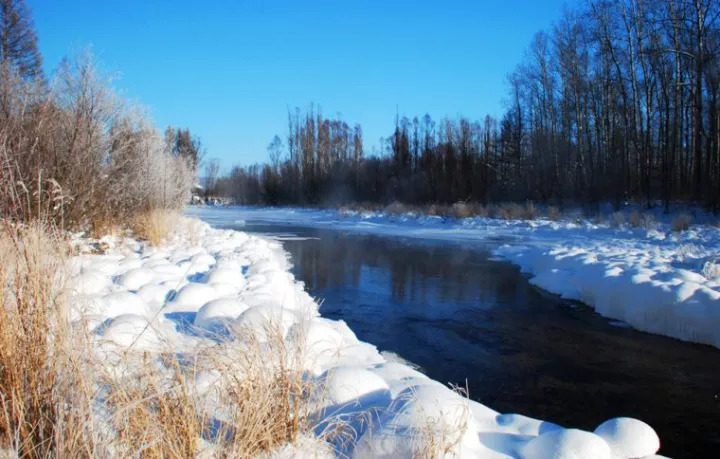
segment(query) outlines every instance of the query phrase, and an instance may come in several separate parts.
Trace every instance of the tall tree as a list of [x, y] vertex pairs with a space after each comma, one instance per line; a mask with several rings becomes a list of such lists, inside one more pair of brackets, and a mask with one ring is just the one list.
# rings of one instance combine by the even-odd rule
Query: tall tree
[[23, 78], [32, 79], [42, 77], [42, 58], [37, 46], [37, 39], [29, 9], [23, 0], [0, 0], [0, 61], [4, 66], [9, 65], [15, 68]]

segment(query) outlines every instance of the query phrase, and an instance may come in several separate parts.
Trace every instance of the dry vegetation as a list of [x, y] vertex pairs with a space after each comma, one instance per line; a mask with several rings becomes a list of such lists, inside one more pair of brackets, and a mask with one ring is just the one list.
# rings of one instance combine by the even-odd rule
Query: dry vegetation
[[172, 142], [162, 136], [139, 109], [127, 106], [110, 88], [109, 80], [98, 71], [96, 64], [90, 54], [62, 64], [48, 90], [36, 80], [26, 80], [7, 64], [0, 67], [0, 167], [0, 181], [18, 186], [17, 193], [6, 189], [0, 196], [0, 216], [14, 220], [42, 218], [52, 219], [62, 227], [81, 229], [95, 229], [97, 233], [126, 225], [139, 212], [157, 209], [178, 209], [188, 201], [195, 166], [189, 157], [174, 152]]
[[15, 227], [5, 223], [0, 231], [0, 275], [2, 302], [0, 313], [0, 415], [0, 446], [13, 449], [23, 456], [44, 456], [52, 448], [61, 407], [55, 403], [55, 390], [61, 382], [63, 369], [54, 364], [54, 360], [62, 361], [62, 343], [68, 328], [62, 324], [63, 316], [59, 295], [59, 281], [58, 270], [62, 264], [64, 254], [54, 232], [48, 231], [39, 224], [26, 227]]
[[687, 231], [690, 227], [692, 223], [692, 217], [687, 214], [679, 214], [672, 222], [672, 229], [676, 232]]
[[[84, 324], [70, 325], [64, 286], [68, 244], [57, 230], [43, 224], [13, 225], [5, 223], [0, 232], [0, 274], [2, 301], [0, 312], [0, 448], [16, 452], [23, 457], [105, 457], [109, 455], [127, 457], [193, 457], [205, 452], [221, 457], [251, 457], [295, 440], [300, 433], [308, 431], [310, 384], [289, 363], [302, 361], [298, 351], [287, 348], [280, 333], [267, 332], [268, 340], [262, 342], [241, 330], [235, 332], [233, 340], [222, 340], [196, 350], [195, 355], [179, 357], [170, 345], [150, 352], [137, 349], [114, 348], [98, 353], [96, 341]], [[210, 387], [199, 393], [194, 382], [201, 370], [217, 376]], [[218, 406], [224, 415], [222, 420], [214, 418]]]
[[153, 245], [160, 245], [171, 232], [178, 222], [179, 216], [178, 212], [170, 211], [163, 209], [154, 209], [139, 214], [135, 216], [131, 224], [131, 228], [135, 236], [148, 241]]

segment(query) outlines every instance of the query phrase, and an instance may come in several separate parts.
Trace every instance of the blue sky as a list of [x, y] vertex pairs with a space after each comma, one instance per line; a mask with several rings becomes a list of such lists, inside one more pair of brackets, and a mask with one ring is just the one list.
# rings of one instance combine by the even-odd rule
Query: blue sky
[[368, 152], [391, 132], [396, 111], [410, 117], [429, 113], [435, 118], [463, 114], [475, 119], [501, 113], [506, 92], [505, 77], [520, 60], [535, 31], [548, 28], [572, 0], [444, 1], [241, 1], [219, 0], [194, 1], [108, 0], [26, 0], [32, 10], [47, 71], [54, 70], [61, 58], [90, 46], [107, 71], [120, 77], [117, 83], [124, 95], [149, 107], [153, 118], [160, 127], [170, 125], [186, 127], [201, 137], [210, 157], [218, 157], [225, 169], [234, 164], [250, 164], [266, 160], [266, 146], [275, 134], [286, 135], [287, 107], [307, 107], [311, 103], [319, 104], [327, 117], [339, 114], [350, 123], [361, 123]]

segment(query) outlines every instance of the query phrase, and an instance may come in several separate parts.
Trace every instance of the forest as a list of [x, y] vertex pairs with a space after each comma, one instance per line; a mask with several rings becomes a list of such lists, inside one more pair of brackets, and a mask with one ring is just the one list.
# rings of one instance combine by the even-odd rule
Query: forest
[[720, 59], [720, 2], [709, 0], [589, 0], [565, 11], [549, 30], [537, 32], [517, 67], [507, 77], [504, 112], [499, 119], [489, 115], [480, 120], [397, 116], [376, 154], [365, 154], [361, 126], [325, 117], [319, 107], [289, 111], [286, 142], [276, 135], [268, 147], [268, 163], [235, 168], [217, 181], [217, 192], [244, 204], [338, 205], [355, 202], [374, 203], [403, 202], [413, 204], [468, 202], [532, 202], [590, 206], [609, 201], [616, 206], [629, 201], [668, 208], [673, 201], [693, 202], [715, 212], [720, 211]]

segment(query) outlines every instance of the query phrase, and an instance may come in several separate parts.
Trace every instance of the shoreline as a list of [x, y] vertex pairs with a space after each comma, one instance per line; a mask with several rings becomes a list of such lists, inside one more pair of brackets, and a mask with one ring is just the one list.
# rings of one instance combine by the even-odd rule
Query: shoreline
[[[317, 305], [288, 271], [287, 253], [278, 242], [232, 230], [220, 230], [193, 219], [183, 219], [180, 230], [165, 245], [155, 248], [129, 240], [115, 242], [104, 255], [82, 255], [74, 260], [75, 297], [93, 305], [94, 321], [105, 325], [96, 336], [101, 349], [135, 349], [153, 353], [170, 343], [179, 354], [191, 353], [204, 345], [218, 344], [213, 333], [240, 327], [269, 342], [266, 325], [270, 323], [281, 325], [284, 348], [301, 349], [301, 359], [292, 358], [292, 364], [323, 389], [310, 400], [314, 434], [321, 436], [328, 426], [339, 420], [351, 427], [354, 438], [349, 442], [333, 441], [335, 452], [357, 457], [370, 457], [383, 454], [406, 456], [437, 447], [438, 438], [448, 451], [463, 457], [538, 457], [579, 447], [586, 457], [609, 457], [611, 447], [614, 454], [643, 444], [646, 457], [658, 438], [649, 426], [639, 421], [626, 419], [608, 421], [618, 429], [601, 428], [598, 435], [514, 414], [501, 414], [477, 402], [473, 402], [400, 362], [388, 362], [372, 344], [360, 342], [344, 322], [320, 318]], [[206, 394], [223, 388], [212, 369], [195, 377], [195, 383]], [[248, 346], [231, 332], [225, 336], [229, 345]], [[633, 439], [621, 436], [634, 431]]]

